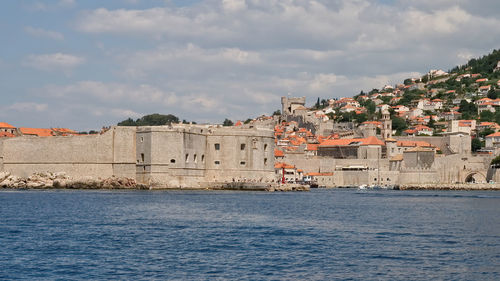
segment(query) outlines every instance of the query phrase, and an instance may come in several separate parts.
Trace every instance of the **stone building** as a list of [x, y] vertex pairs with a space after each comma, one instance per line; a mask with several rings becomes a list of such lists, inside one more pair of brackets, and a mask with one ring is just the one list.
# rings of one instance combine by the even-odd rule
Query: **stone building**
[[141, 183], [160, 188], [203, 188], [225, 183], [238, 182], [269, 183], [275, 180], [274, 171], [274, 132], [270, 129], [209, 126], [175, 124], [171, 126], [129, 127], [113, 127], [101, 135], [39, 137], [33, 136], [25, 136], [0, 140], [0, 171], [6, 171], [17, 176], [26, 177], [37, 172], [63, 172], [74, 178], [105, 178], [113, 176], [132, 178]]

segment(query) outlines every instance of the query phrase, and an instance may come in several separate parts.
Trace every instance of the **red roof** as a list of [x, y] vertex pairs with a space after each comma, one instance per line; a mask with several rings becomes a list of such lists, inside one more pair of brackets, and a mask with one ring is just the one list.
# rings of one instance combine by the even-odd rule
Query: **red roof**
[[10, 128], [12, 129], [16, 127], [13, 127], [13, 126], [9, 124], [4, 122], [0, 122], [0, 128]]
[[307, 146], [306, 150], [309, 151], [317, 151], [318, 145], [320, 144], [307, 144]]
[[242, 124], [242, 122], [238, 120], [234, 126], [241, 126]]
[[47, 129], [31, 128], [19, 128], [22, 134], [25, 135], [35, 135], [40, 137], [44, 137], [53, 136], [53, 133], [51, 129]]
[[500, 132], [498, 132], [485, 136], [488, 137], [500, 137]]
[[371, 136], [367, 138], [349, 139], [332, 139], [323, 141], [320, 145], [321, 146], [347, 146], [353, 144], [357, 142], [362, 146], [367, 145], [381, 145], [381, 146], [385, 145], [383, 141], [380, 140], [374, 136]]
[[284, 152], [278, 149], [275, 149], [274, 152], [274, 156], [277, 157], [284, 157]]

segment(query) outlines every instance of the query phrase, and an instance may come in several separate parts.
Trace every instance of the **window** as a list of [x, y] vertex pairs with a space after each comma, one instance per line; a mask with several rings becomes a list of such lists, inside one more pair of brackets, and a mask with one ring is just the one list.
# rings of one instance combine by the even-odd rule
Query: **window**
[[264, 144], [264, 151], [267, 152], [268, 145], [266, 144]]
[[170, 162], [171, 163], [176, 163], [176, 160], [175, 159], [171, 159]]
[[141, 153], [141, 162], [144, 162], [145, 160], [145, 158], [144, 153]]
[[267, 162], [267, 160], [269, 159], [265, 158], [264, 159], [264, 165], [267, 165], [268, 160]]
[[143, 142], [144, 141], [144, 137], [141, 136], [140, 138], [140, 142]]
[[214, 160], [215, 165], [220, 165], [220, 161], [216, 160], [215, 162]]
[[240, 150], [245, 150], [246, 146], [246, 144], [241, 144], [240, 146]]
[[245, 166], [246, 164], [246, 162], [245, 161], [241, 161], [240, 164], [241, 166]]
[[194, 154], [194, 163], [197, 163], [197, 154]]
[[205, 163], [205, 158], [203, 154], [201, 157], [202, 164], [203, 163]]
[[215, 143], [214, 146], [215, 150], [220, 150], [220, 144], [219, 143]]
[[189, 161], [189, 154], [185, 154], [185, 162], [188, 163]]

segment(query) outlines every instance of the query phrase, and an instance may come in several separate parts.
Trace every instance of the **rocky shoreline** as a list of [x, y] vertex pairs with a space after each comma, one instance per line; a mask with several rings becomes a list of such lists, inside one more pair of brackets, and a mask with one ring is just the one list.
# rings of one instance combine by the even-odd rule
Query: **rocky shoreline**
[[[179, 189], [188, 190], [183, 188], [154, 188], [145, 184], [137, 183], [135, 179], [121, 177], [99, 178], [97, 179], [93, 178], [73, 179], [69, 177], [64, 173], [52, 173], [48, 172], [36, 173], [26, 178], [16, 176], [6, 172], [0, 172], [0, 188], [13, 189], [104, 189], [104, 190], [111, 189], [148, 190], [174, 190]], [[283, 184], [279, 185], [275, 184], [249, 183], [219, 183], [203, 189], [214, 190], [229, 190], [252, 191], [265, 191], [269, 192], [282, 191], [309, 191], [309, 186], [294, 184]], [[201, 188], [192, 190], [201, 190]]]
[[48, 172], [40, 173], [36, 173], [26, 178], [16, 176], [6, 172], [0, 172], [0, 188], [21, 189], [132, 189], [145, 190], [149, 189], [149, 186], [143, 184], [137, 183], [134, 179], [118, 177], [113, 177], [102, 179], [87, 178], [81, 179], [73, 179], [69, 177], [64, 173], [52, 173]]

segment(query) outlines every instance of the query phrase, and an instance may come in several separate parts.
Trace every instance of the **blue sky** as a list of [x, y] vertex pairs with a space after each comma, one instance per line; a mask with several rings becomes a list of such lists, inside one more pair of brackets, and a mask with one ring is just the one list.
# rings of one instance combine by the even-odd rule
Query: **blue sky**
[[329, 0], [118, 0], [100, 1], [84, 0], [22, 1], [6, 0], [0, 12], [0, 34], [4, 40], [0, 48], [0, 81], [1, 89], [0, 120], [19, 127], [67, 127], [79, 130], [88, 130], [114, 124], [129, 117], [136, 118], [149, 113], [172, 113], [183, 119], [201, 122], [220, 122], [226, 117], [235, 120], [267, 114], [279, 108], [280, 95], [306, 96], [310, 105], [318, 97], [325, 98], [355, 95], [361, 91], [397, 83], [408, 77], [421, 75], [431, 69], [448, 69], [473, 57], [480, 56], [500, 47], [500, 2], [495, 0], [476, 1], [454, 0]]

